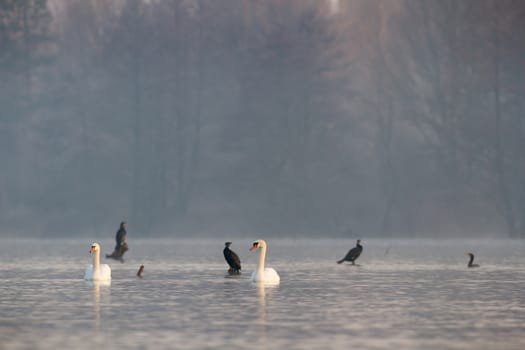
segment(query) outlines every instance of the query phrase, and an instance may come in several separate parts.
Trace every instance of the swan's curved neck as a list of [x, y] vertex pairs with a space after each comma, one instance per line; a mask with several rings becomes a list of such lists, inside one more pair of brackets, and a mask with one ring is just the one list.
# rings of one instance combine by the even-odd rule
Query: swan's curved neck
[[263, 273], [264, 269], [265, 261], [266, 250], [266, 246], [264, 245], [259, 249], [261, 250], [260, 253], [258, 267], [257, 269], [258, 273]]
[[99, 250], [95, 250], [92, 254], [93, 254], [93, 271], [98, 271], [100, 267], [100, 254]]
[[471, 266], [473, 264], [474, 256], [472, 255], [471, 254], [470, 259], [468, 265], [469, 266]]

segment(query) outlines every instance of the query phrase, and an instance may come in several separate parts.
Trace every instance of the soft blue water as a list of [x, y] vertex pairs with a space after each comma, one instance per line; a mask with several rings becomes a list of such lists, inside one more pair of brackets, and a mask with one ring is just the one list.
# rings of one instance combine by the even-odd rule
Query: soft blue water
[[[363, 240], [364, 250], [359, 267], [335, 264], [356, 242], [348, 240], [288, 240], [268, 239], [267, 266], [274, 267], [282, 277], [279, 287], [254, 286], [248, 278], [256, 263], [256, 253], [247, 253], [252, 240], [236, 239], [231, 248], [241, 256], [244, 274], [238, 278], [225, 278], [226, 266], [221, 252], [225, 240], [129, 240], [130, 247], [125, 264], [102, 259], [111, 266], [113, 279], [109, 286], [89, 284], [82, 280], [85, 266], [90, 263], [90, 240], [0, 240], [0, 349], [118, 349], [215, 349], [229, 344], [234, 349], [344, 349], [525, 349], [525, 243], [517, 241], [395, 241]], [[479, 269], [467, 269], [465, 251], [475, 251]], [[112, 251], [113, 240], [101, 240], [103, 253]], [[141, 263], [145, 265], [144, 279], [134, 276]]]

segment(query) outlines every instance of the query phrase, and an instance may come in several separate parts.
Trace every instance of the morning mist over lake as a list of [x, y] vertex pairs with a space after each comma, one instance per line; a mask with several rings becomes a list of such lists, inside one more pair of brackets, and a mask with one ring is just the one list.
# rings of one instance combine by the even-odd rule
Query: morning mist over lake
[[0, 2], [0, 235], [23, 237], [81, 236], [112, 233], [120, 220], [126, 220], [136, 237], [191, 237], [264, 232], [269, 236], [314, 237], [404, 237], [421, 238], [486, 237], [524, 238], [525, 232], [525, 64], [525, 5], [522, 1], [310, 0], [172, 0], [5, 0]]
[[524, 350], [525, 340], [525, 0], [0, 0], [0, 315], [0, 350], [186, 349], [389, 350]]

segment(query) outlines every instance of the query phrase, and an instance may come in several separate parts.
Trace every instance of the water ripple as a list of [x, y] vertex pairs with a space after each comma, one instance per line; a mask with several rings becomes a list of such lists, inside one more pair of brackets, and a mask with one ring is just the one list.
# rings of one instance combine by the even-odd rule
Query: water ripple
[[[3, 349], [109, 348], [154, 349], [213, 349], [225, 346], [234, 348], [339, 349], [348, 347], [368, 349], [495, 349], [525, 349], [524, 245], [516, 242], [475, 242], [479, 269], [467, 269], [464, 252], [473, 242], [396, 241], [386, 256], [383, 241], [365, 241], [365, 251], [359, 260], [360, 266], [338, 265], [334, 262], [348, 250], [341, 248], [343, 241], [289, 240], [270, 240], [267, 262], [279, 271], [282, 280], [280, 285], [272, 288], [252, 284], [248, 278], [255, 265], [255, 256], [243, 253], [243, 274], [235, 278], [224, 278], [226, 269], [221, 253], [221, 241], [136, 241], [125, 264], [111, 262], [113, 279], [110, 285], [89, 284], [82, 280], [83, 270], [89, 259], [84, 241], [50, 242], [49, 241], [3, 241], [0, 250], [3, 282], [0, 286], [0, 341]], [[140, 263], [145, 265], [144, 279], [137, 279], [135, 274]], [[235, 244], [239, 247], [249, 246], [249, 240]], [[210, 253], [209, 246], [219, 247]]]

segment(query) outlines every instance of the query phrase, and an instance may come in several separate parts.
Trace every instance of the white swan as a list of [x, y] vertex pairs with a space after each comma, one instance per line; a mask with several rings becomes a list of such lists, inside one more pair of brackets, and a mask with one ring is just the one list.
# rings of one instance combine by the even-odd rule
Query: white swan
[[252, 273], [251, 278], [252, 281], [257, 283], [272, 284], [280, 284], [280, 278], [277, 272], [272, 268], [265, 268], [265, 259], [267, 246], [265, 240], [256, 240], [253, 244], [250, 250], [259, 249], [261, 250], [258, 265], [256, 270]]
[[97, 243], [93, 243], [91, 246], [90, 251], [93, 255], [93, 264], [86, 267], [84, 278], [85, 280], [94, 281], [111, 281], [111, 271], [110, 267], [106, 264], [100, 264], [100, 245]]

